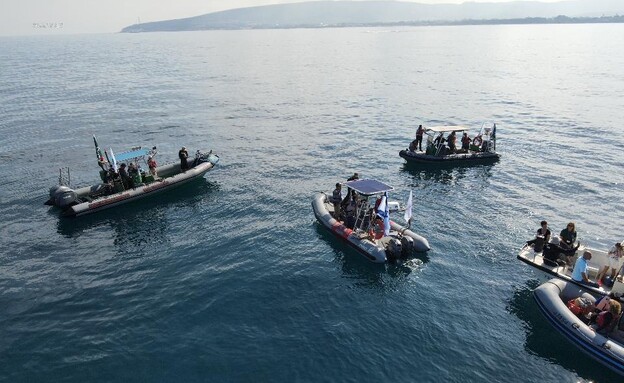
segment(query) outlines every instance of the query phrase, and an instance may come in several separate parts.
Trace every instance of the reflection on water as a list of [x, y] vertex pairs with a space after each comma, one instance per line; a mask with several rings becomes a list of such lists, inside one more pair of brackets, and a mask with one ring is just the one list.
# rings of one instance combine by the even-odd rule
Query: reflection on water
[[[200, 178], [195, 181], [180, 186], [174, 189], [130, 203], [88, 215], [74, 218], [69, 217], [59, 217], [57, 225], [57, 232], [67, 238], [75, 238], [88, 231], [104, 226], [113, 227], [116, 233], [115, 243], [132, 244], [139, 246], [147, 241], [158, 242], [166, 239], [167, 227], [167, 212], [173, 207], [193, 207], [197, 205], [208, 195], [219, 190], [220, 185], [215, 182], [210, 182], [204, 178]], [[49, 210], [57, 212], [58, 208]]]
[[482, 165], [477, 165], [473, 164], [470, 166], [464, 165], [460, 165], [452, 167], [441, 167], [421, 165], [417, 165], [409, 163], [404, 163], [401, 169], [401, 171], [408, 173], [412, 176], [415, 181], [433, 181], [448, 185], [453, 184], [467, 177], [478, 179], [486, 180], [490, 178], [494, 164]]
[[516, 288], [513, 296], [508, 303], [507, 310], [524, 322], [527, 333], [525, 347], [529, 353], [536, 355], [576, 373], [582, 377], [600, 382], [610, 382], [620, 381], [620, 376], [585, 354], [562, 335], [548, 322], [539, 309], [533, 298], [533, 290], [540, 284], [535, 280], [530, 280], [523, 286]]

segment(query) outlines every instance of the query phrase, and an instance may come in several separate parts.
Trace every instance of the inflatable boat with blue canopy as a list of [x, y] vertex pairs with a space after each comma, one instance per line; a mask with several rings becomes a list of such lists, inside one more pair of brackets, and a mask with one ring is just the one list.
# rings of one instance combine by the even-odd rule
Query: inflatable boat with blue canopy
[[[410, 230], [411, 218], [407, 218], [408, 226], [404, 226], [390, 220], [390, 212], [398, 209], [398, 203], [389, 201], [387, 194], [395, 189], [391, 186], [375, 179], [364, 179], [345, 182], [341, 185], [347, 190], [345, 198], [335, 202], [331, 193], [320, 192], [314, 196], [312, 202], [312, 207], [317, 220], [332, 233], [355, 249], [371, 261], [377, 263], [394, 262], [406, 259], [416, 252], [422, 253], [431, 250], [428, 241], [423, 237]], [[411, 217], [411, 193], [408, 206], [404, 217]]]
[[112, 149], [105, 151], [101, 150], [94, 135], [94, 142], [97, 161], [100, 168], [100, 178], [103, 182], [73, 190], [70, 186], [71, 180], [69, 168], [65, 167], [59, 170], [59, 185], [50, 189], [50, 197], [45, 204], [60, 208], [63, 216], [79, 216], [92, 213], [117, 206], [165, 191], [202, 177], [206, 173], [214, 168], [219, 161], [219, 157], [210, 150], [207, 154], [197, 149], [194, 160], [187, 160], [188, 168], [183, 170], [180, 162], [170, 163], [158, 167], [155, 161], [156, 147], [146, 149], [139, 147], [133, 148], [129, 151], [115, 154]]

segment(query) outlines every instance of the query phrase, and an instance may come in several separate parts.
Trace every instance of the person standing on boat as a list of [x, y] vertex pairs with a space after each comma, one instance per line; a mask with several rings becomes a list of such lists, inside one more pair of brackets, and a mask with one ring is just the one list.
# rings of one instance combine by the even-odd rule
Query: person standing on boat
[[468, 153], [471, 141], [471, 140], [467, 133], [465, 132], [464, 132], [461, 140], [462, 146], [462, 150], [464, 150]]
[[357, 195], [353, 189], [351, 192], [351, 197], [345, 209], [345, 223], [348, 228], [353, 229], [355, 224], [357, 211], [358, 199]]
[[123, 185], [126, 190], [134, 187], [134, 183], [131, 177], [130, 177], [126, 168], [126, 164], [123, 162], [120, 166], [119, 172]]
[[180, 163], [181, 171], [185, 171], [189, 169], [187, 158], [188, 160], [188, 151], [185, 149], [187, 148], [183, 146], [179, 152]]
[[582, 257], [577, 260], [575, 265], [571, 276], [573, 280], [592, 287], [599, 287], [599, 284], [591, 281], [588, 277], [587, 271], [588, 265], [588, 261], [591, 260], [592, 256], [591, 252], [585, 251]]
[[455, 152], [456, 148], [456, 132], [454, 131], [448, 136], [447, 140], [447, 144], [451, 153]]
[[333, 192], [332, 195], [332, 201], [334, 208], [334, 218], [339, 221], [340, 221], [341, 215], [341, 204], [342, 200], [341, 185], [340, 183], [336, 183], [336, 187]]
[[157, 172], [156, 167], [157, 169], [157, 164], [155, 160], [154, 159], [155, 154], [148, 156], [147, 164], [149, 169], [149, 173], [155, 178], [157, 177]]
[[422, 151], [422, 141], [425, 129], [424, 131], [424, 129], [422, 125], [419, 125], [419, 126], [416, 131], [416, 145], [414, 145], [414, 150], [418, 145], [418, 150], [421, 151]]
[[440, 132], [438, 136], [434, 139], [433, 143], [438, 147], [444, 143], [445, 141], [445, 139], [443, 137], [444, 132]]
[[570, 222], [565, 229], [562, 230], [560, 234], [560, 245], [565, 248], [570, 248], [574, 247], [574, 243], [576, 242], [577, 234], [574, 223]]
[[622, 262], [624, 258], [624, 242], [618, 242], [609, 250], [608, 255], [608, 265], [605, 265], [598, 275], [597, 278], [598, 283], [601, 283], [602, 279], [606, 274], [609, 268], [611, 268], [611, 279], [614, 280], [617, 274], [622, 266]]

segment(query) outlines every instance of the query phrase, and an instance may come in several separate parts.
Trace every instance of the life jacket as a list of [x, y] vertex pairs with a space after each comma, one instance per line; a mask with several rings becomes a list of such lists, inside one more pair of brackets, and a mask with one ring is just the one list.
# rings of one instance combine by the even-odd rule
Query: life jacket
[[586, 315], [592, 310], [593, 306], [590, 300], [583, 297], [580, 297], [569, 300], [567, 304], [568, 309], [574, 314], [578, 316]]

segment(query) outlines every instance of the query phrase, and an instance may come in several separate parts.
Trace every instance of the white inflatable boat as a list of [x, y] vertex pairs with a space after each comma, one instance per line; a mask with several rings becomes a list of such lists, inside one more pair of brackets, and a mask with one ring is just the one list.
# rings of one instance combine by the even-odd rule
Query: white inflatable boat
[[575, 255], [571, 259], [571, 264], [568, 265], [560, 261], [550, 261], [544, 254], [543, 247], [537, 251], [531, 246], [525, 245], [520, 251], [516, 258], [524, 263], [534, 268], [538, 273], [542, 282], [554, 277], [559, 278], [583, 288], [596, 294], [606, 295], [612, 292], [615, 293], [624, 294], [624, 283], [621, 278], [617, 278], [611, 281], [598, 287], [593, 287], [571, 279], [573, 264], [584, 251], [588, 250], [592, 253], [592, 257], [588, 264], [588, 278], [595, 280], [600, 271], [604, 266], [608, 265], [608, 252], [602, 250], [587, 248], [581, 245], [577, 250]]
[[[101, 167], [100, 176], [103, 182], [74, 190], [69, 187], [70, 181], [69, 168], [62, 168], [59, 172], [59, 185], [50, 189], [50, 197], [45, 204], [60, 208], [63, 216], [79, 216], [111, 208], [165, 191], [202, 177], [206, 173], [214, 168], [219, 161], [219, 157], [211, 151], [207, 154], [197, 150], [194, 160], [188, 162], [189, 169], [182, 171], [180, 163], [168, 164], [155, 168], [156, 177], [141, 170], [141, 162], [147, 165], [145, 158], [155, 155], [155, 147], [151, 150], [138, 147], [128, 152], [118, 154], [115, 158], [111, 150], [110, 156], [106, 152], [106, 161], [103, 156], [94, 137], [98, 162]], [[127, 175], [125, 181], [119, 175], [117, 163], [122, 161], [127, 161], [133, 165], [134, 172]]]
[[578, 348], [596, 360], [624, 376], [624, 321], [620, 318], [611, 331], [607, 333], [593, 329], [570, 310], [566, 304], [570, 300], [579, 297], [587, 298], [591, 303], [595, 303], [597, 297], [589, 293], [575, 284], [559, 279], [553, 279], [537, 287], [534, 292], [534, 298], [539, 308], [551, 325]]
[[408, 228], [389, 220], [389, 209], [393, 204], [388, 201], [387, 192], [394, 189], [380, 181], [365, 179], [346, 182], [343, 186], [348, 187], [348, 196], [342, 201], [344, 205], [352, 204], [353, 209], [345, 209], [345, 214], [337, 218], [334, 209], [334, 203], [326, 193], [319, 193], [314, 196], [312, 203], [314, 213], [318, 221], [335, 235], [357, 250], [372, 262], [383, 263], [409, 257], [412, 252], [426, 252], [430, 250], [428, 241]]

